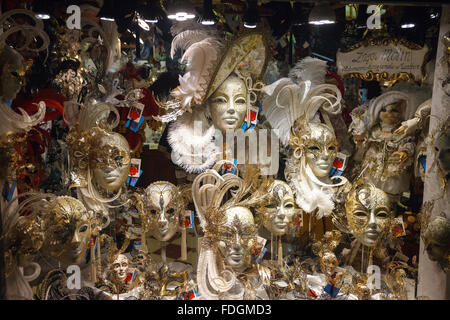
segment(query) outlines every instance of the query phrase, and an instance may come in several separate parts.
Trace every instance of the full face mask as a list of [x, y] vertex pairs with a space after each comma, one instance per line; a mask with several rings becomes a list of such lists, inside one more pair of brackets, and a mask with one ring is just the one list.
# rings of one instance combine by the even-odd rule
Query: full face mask
[[161, 241], [168, 241], [173, 237], [179, 228], [180, 210], [183, 210], [180, 206], [178, 190], [176, 186], [168, 182], [155, 182], [147, 187], [145, 191], [144, 201], [145, 211], [149, 218], [149, 230], [152, 236]]
[[85, 257], [91, 237], [93, 220], [91, 215], [80, 201], [71, 197], [62, 196], [50, 201], [44, 217], [44, 228], [45, 236], [42, 250], [44, 254], [57, 259], [65, 264], [80, 264]]
[[98, 136], [98, 146], [93, 147], [92, 161], [91, 161], [93, 169], [93, 181], [102, 188], [109, 191], [115, 191], [121, 188], [125, 182], [129, 174], [131, 161], [130, 160], [130, 150], [127, 140], [121, 135], [117, 133], [108, 133], [104, 132]]
[[219, 236], [219, 249], [224, 259], [226, 264], [236, 271], [242, 271], [249, 267], [251, 260], [251, 249], [255, 242], [256, 236], [253, 216], [249, 209], [242, 207], [233, 207], [225, 211], [225, 223], [222, 227]]
[[262, 216], [262, 222], [265, 228], [272, 233], [278, 236], [286, 234], [291, 226], [294, 214], [295, 214], [295, 202], [293, 193], [288, 184], [280, 180], [275, 180], [269, 187], [268, 191], [270, 195], [270, 201], [263, 207], [258, 209], [258, 213]]
[[323, 124], [317, 123], [308, 123], [308, 133], [305, 139], [304, 153], [306, 158], [307, 163], [316, 177], [327, 177], [329, 174], [336, 156], [337, 154], [337, 141], [335, 135], [329, 127]]
[[125, 255], [121, 254], [119, 254], [112, 264], [113, 275], [116, 279], [124, 282], [127, 276], [127, 272], [129, 264], [129, 260], [128, 259]]
[[380, 239], [388, 232], [393, 214], [390, 205], [390, 200], [386, 193], [379, 189], [369, 184], [357, 183], [348, 196], [345, 205], [348, 223], [352, 230], [355, 237], [363, 244], [370, 247], [375, 246]]
[[211, 96], [208, 100], [208, 110], [212, 119], [212, 121], [215, 127], [222, 131], [238, 129], [242, 125], [249, 105], [249, 101], [245, 82], [237, 76], [233, 75], [227, 78]]

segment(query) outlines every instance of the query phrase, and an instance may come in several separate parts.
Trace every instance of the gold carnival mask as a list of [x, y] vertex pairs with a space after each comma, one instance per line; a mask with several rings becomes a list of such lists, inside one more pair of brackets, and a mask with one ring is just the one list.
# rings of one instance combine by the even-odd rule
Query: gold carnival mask
[[227, 209], [224, 216], [224, 224], [220, 227], [218, 236], [219, 240], [219, 249], [226, 263], [236, 271], [243, 271], [250, 265], [251, 249], [256, 241], [256, 229], [254, 223], [253, 216], [249, 209], [237, 206]]
[[304, 126], [297, 125], [294, 130], [294, 134], [292, 135], [289, 143], [293, 149], [295, 157], [300, 157], [305, 156], [306, 162], [316, 177], [328, 177], [338, 150], [338, 144], [333, 130], [324, 124], [318, 123], [309, 123]]
[[91, 160], [91, 166], [93, 169], [93, 180], [102, 188], [109, 191], [115, 191], [121, 188], [125, 182], [128, 176], [131, 162], [130, 159], [130, 150], [127, 140], [121, 135], [117, 133], [111, 133], [101, 130], [97, 130], [94, 134], [95, 142], [92, 149]]
[[259, 216], [262, 216], [262, 222], [265, 228], [272, 233], [278, 236], [286, 234], [292, 225], [292, 221], [296, 210], [294, 196], [292, 191], [288, 184], [280, 180], [276, 180], [268, 187], [269, 198], [269, 202], [264, 205], [264, 206], [257, 209]]
[[63, 263], [68, 264], [78, 264], [82, 262], [85, 256], [94, 228], [94, 219], [81, 202], [73, 197], [62, 196], [51, 200], [43, 216], [43, 229], [45, 233], [45, 239], [42, 248], [43, 254], [57, 259]]
[[155, 182], [147, 187], [145, 190], [144, 201], [145, 212], [149, 220], [149, 231], [157, 240], [164, 241], [170, 240], [176, 233], [179, 227], [180, 213], [183, 209], [178, 190], [176, 186], [168, 182]]
[[242, 125], [249, 105], [249, 101], [245, 82], [236, 75], [230, 75], [209, 98], [207, 103], [210, 116], [215, 127], [222, 131], [238, 129]]
[[362, 183], [357, 182], [348, 196], [345, 205], [348, 223], [352, 230], [355, 237], [363, 244], [372, 248], [387, 233], [390, 227], [393, 216], [391, 208], [390, 200], [386, 193], [370, 184]]

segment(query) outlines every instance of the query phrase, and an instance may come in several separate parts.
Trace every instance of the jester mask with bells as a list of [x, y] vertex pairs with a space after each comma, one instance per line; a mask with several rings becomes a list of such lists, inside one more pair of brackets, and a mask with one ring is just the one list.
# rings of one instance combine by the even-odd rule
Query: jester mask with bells
[[263, 225], [268, 231], [277, 236], [281, 236], [289, 232], [293, 225], [293, 219], [298, 209], [295, 206], [295, 201], [293, 193], [288, 184], [280, 180], [267, 180], [262, 187], [263, 191], [268, 196], [263, 198], [266, 199], [256, 206], [256, 211], [258, 220], [261, 220]]
[[149, 221], [149, 231], [152, 236], [161, 241], [167, 241], [171, 239], [179, 229], [180, 219], [180, 215], [183, 214], [185, 206], [185, 202], [178, 187], [168, 182], [162, 181], [154, 182], [146, 188], [143, 197], [145, 211]]
[[361, 180], [356, 182], [348, 196], [345, 205], [347, 221], [353, 235], [363, 244], [369, 247], [374, 247], [389, 231], [392, 223], [393, 213], [390, 200], [387, 194], [382, 190], [377, 188], [371, 184]]
[[98, 230], [98, 224], [96, 219], [91, 211], [87, 211], [83, 204], [78, 200], [74, 198], [66, 196], [61, 196], [50, 200], [43, 213], [43, 221], [42, 225], [45, 233], [45, 238], [42, 248], [42, 252], [46, 255], [54, 258], [65, 264], [78, 264], [82, 263], [84, 259], [91, 240], [91, 236], [96, 234]]

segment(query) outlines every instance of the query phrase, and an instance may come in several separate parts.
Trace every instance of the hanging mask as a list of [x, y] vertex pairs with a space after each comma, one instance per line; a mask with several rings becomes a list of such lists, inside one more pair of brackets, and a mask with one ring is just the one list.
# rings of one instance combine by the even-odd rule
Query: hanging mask
[[45, 233], [45, 237], [42, 249], [43, 253], [60, 261], [65, 264], [80, 264], [84, 258], [90, 242], [94, 227], [94, 220], [91, 213], [87, 211], [83, 204], [78, 200], [73, 197], [62, 196], [50, 201], [43, 217], [43, 229]]
[[249, 101], [245, 82], [236, 75], [233, 75], [228, 77], [210, 97], [208, 100], [208, 110], [215, 127], [222, 131], [233, 130], [241, 127], [247, 112], [249, 105]]
[[174, 185], [168, 182], [154, 182], [145, 189], [144, 201], [145, 211], [149, 220], [149, 231], [157, 240], [164, 241], [170, 240], [178, 230], [180, 217], [180, 213], [183, 209], [183, 202], [180, 200], [178, 188]]
[[249, 267], [251, 260], [251, 249], [256, 242], [256, 230], [252, 213], [246, 207], [233, 207], [225, 211], [225, 217], [224, 224], [220, 227], [218, 236], [219, 240], [219, 249], [226, 263], [236, 271], [241, 271]]
[[16, 95], [20, 90], [24, 83], [26, 69], [26, 65], [22, 56], [18, 52], [11, 48], [7, 45], [5, 45], [0, 56], [1, 79], [0, 82], [0, 94], [4, 99], [9, 100], [14, 99]]
[[109, 191], [115, 191], [121, 188], [124, 184], [129, 174], [131, 160], [130, 159], [130, 149], [127, 141], [121, 134], [115, 133], [107, 133], [106, 131], [98, 130], [94, 134], [95, 140], [92, 149], [91, 162], [91, 166], [93, 169], [93, 181], [102, 188]]
[[370, 247], [375, 246], [389, 230], [393, 218], [393, 214], [391, 207], [390, 200], [386, 193], [370, 184], [360, 183], [357, 182], [347, 198], [345, 206], [348, 224], [352, 230], [353, 235], [363, 244]]
[[258, 213], [262, 218], [262, 222], [265, 228], [272, 233], [278, 236], [286, 234], [292, 226], [292, 222], [296, 209], [294, 196], [292, 191], [288, 184], [280, 180], [276, 180], [268, 187], [268, 193], [270, 194], [269, 201], [264, 206], [257, 209]]

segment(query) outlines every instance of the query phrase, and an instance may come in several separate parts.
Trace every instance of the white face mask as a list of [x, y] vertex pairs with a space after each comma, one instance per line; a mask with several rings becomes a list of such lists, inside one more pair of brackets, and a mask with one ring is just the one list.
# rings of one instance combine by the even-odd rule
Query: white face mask
[[121, 188], [125, 182], [129, 174], [130, 166], [130, 149], [127, 141], [121, 134], [113, 133], [101, 137], [99, 150], [94, 150], [94, 161], [93, 180], [102, 188], [109, 191], [115, 191]]
[[327, 177], [331, 169], [337, 153], [337, 141], [335, 135], [327, 126], [322, 124], [310, 123], [309, 125], [310, 131], [310, 135], [305, 143], [305, 151], [306, 161], [309, 166], [316, 177]]
[[263, 224], [266, 229], [277, 236], [283, 235], [287, 233], [291, 225], [295, 210], [295, 202], [293, 193], [290, 187], [283, 181], [279, 180], [275, 180], [273, 184], [268, 188], [271, 195], [271, 201], [263, 208], [261, 213], [263, 216]]
[[150, 223], [149, 229], [151, 234], [158, 240], [163, 241], [169, 241], [175, 234], [179, 227], [179, 219], [180, 209], [177, 202], [178, 190], [173, 184], [166, 182], [156, 182], [147, 187], [145, 191], [145, 209], [146, 213], [149, 217]]
[[222, 84], [211, 96], [208, 100], [208, 107], [214, 126], [222, 131], [232, 130], [240, 128], [245, 118], [246, 113], [249, 106], [249, 99], [248, 99], [246, 86], [244, 81], [236, 76], [229, 76]]
[[245, 270], [250, 266], [251, 258], [251, 249], [254, 243], [255, 233], [247, 231], [255, 226], [253, 216], [249, 209], [242, 207], [234, 207], [229, 209], [225, 212], [226, 218], [226, 222], [219, 236], [220, 239], [219, 244], [219, 249], [226, 263], [234, 270], [239, 272]]
[[127, 272], [129, 263], [128, 264], [128, 259], [125, 255], [121, 254], [119, 254], [115, 261], [113, 263], [113, 271], [116, 278], [122, 281], [124, 281], [125, 280], [127, 276]]

